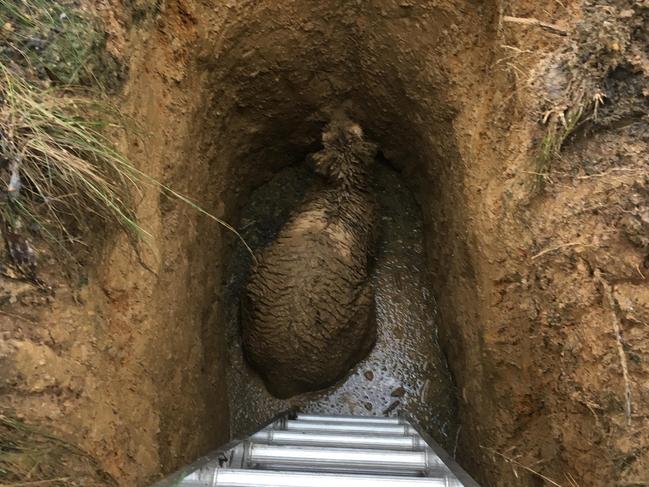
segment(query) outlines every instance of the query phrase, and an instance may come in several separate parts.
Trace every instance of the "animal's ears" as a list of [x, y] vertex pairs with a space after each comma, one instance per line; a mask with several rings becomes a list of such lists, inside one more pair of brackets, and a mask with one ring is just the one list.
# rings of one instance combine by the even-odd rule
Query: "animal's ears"
[[332, 145], [334, 145], [338, 142], [345, 141], [345, 132], [344, 127], [341, 122], [336, 120], [333, 120], [327, 124], [323, 130], [321, 138], [322, 142], [325, 147]]

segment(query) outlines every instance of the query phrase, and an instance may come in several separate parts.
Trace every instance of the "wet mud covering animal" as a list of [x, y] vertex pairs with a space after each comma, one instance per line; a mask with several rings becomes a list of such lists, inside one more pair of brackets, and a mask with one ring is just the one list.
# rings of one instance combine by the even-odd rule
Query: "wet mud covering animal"
[[311, 156], [314, 169], [324, 180], [323, 185], [310, 193], [282, 227], [276, 239], [259, 252], [242, 297], [242, 334], [246, 358], [261, 376], [270, 392], [281, 398], [324, 388], [344, 377], [351, 367], [368, 354], [376, 340], [376, 328], [373, 287], [368, 279], [377, 230], [377, 204], [371, 190], [371, 173], [377, 150], [376, 145], [366, 140], [361, 126], [344, 117], [337, 117], [326, 126], [322, 136], [323, 149]]

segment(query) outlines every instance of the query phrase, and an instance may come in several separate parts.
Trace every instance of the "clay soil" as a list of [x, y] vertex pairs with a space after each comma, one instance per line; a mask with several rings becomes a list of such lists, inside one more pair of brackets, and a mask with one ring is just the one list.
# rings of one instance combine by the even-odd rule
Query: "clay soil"
[[[327, 1], [112, 0], [98, 3], [109, 35], [108, 49], [129, 69], [125, 85], [115, 99], [138, 128], [114, 136], [119, 147], [139, 168], [199, 202], [205, 209], [237, 226], [248, 196], [282, 167], [300, 161], [314, 148], [330, 111], [343, 105], [394, 162], [422, 210], [427, 259], [440, 316], [440, 336], [457, 389], [459, 420], [457, 460], [485, 486], [649, 486], [649, 239], [648, 32], [649, 3], [637, 0], [532, 0]], [[87, 467], [75, 485], [106, 485], [145, 486], [229, 439], [227, 388], [223, 291], [229, 277], [224, 271], [239, 243], [229, 231], [185, 205], [146, 187], [139, 196], [138, 216], [153, 236], [135, 253], [123, 236], [111, 234], [94, 248], [82, 280], [70, 283], [54, 257], [43, 250], [43, 277], [56, 291], [51, 297], [25, 283], [2, 280], [0, 387], [2, 412], [78, 446], [90, 456], [98, 474], [89, 481]], [[74, 468], [62, 484], [74, 486]]]

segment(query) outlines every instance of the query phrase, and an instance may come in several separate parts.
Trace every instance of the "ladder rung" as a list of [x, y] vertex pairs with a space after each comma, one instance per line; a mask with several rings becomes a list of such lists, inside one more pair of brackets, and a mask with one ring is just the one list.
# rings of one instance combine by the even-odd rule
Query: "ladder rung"
[[245, 457], [245, 466], [265, 469], [298, 470], [308, 470], [313, 472], [330, 471], [351, 471], [359, 473], [380, 474], [394, 474], [421, 475], [433, 473], [440, 474], [448, 473], [448, 469], [437, 455], [430, 450], [422, 451], [403, 451], [315, 447], [266, 445], [253, 443], [248, 445]]
[[398, 424], [407, 424], [406, 420], [402, 418], [396, 417], [364, 416], [342, 416], [322, 415], [297, 413], [297, 419], [301, 421], [331, 422], [354, 423], [361, 423]]
[[406, 436], [402, 435], [351, 434], [342, 432], [332, 433], [323, 432], [268, 430], [263, 430], [252, 435], [250, 439], [255, 442], [268, 444], [287, 445], [320, 446], [377, 449], [414, 451], [428, 448], [425, 442], [417, 435]]
[[285, 424], [285, 430], [312, 431], [343, 432], [354, 433], [388, 434], [391, 435], [409, 435], [418, 434], [412, 426], [404, 424], [389, 424], [385, 425], [379, 424], [352, 424], [337, 422], [288, 420]]
[[216, 469], [214, 477], [207, 483], [185, 483], [188, 479], [180, 483], [178, 487], [298, 487], [430, 487], [463, 487], [454, 477], [424, 478], [383, 477], [339, 474], [313, 474], [293, 472], [271, 472], [236, 469]]

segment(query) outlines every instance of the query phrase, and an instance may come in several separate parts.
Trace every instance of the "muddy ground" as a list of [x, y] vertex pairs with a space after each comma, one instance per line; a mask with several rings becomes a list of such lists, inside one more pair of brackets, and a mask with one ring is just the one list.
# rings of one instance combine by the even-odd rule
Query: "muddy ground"
[[[643, 1], [491, 1], [457, 0], [349, 2], [269, 1], [111, 1], [98, 4], [109, 34], [108, 48], [129, 69], [118, 103], [142, 129], [115, 136], [121, 149], [143, 170], [199, 201], [202, 206], [240, 228], [251, 192], [311, 151], [330, 110], [343, 104], [398, 167], [401, 179], [421, 209], [428, 276], [439, 310], [440, 341], [457, 388], [459, 462], [484, 485], [649, 486], [649, 294], [648, 287], [649, 219], [647, 114], [647, 24], [649, 5]], [[56, 296], [43, 296], [27, 285], [2, 280], [0, 387], [3, 410], [81, 446], [120, 486], [145, 485], [228, 440], [234, 404], [228, 402], [227, 308], [224, 292], [238, 240], [214, 222], [151, 188], [139, 195], [138, 216], [154, 236], [136, 255], [119, 235], [95, 246], [83, 282], [67, 283], [54, 259], [43, 271]]]

